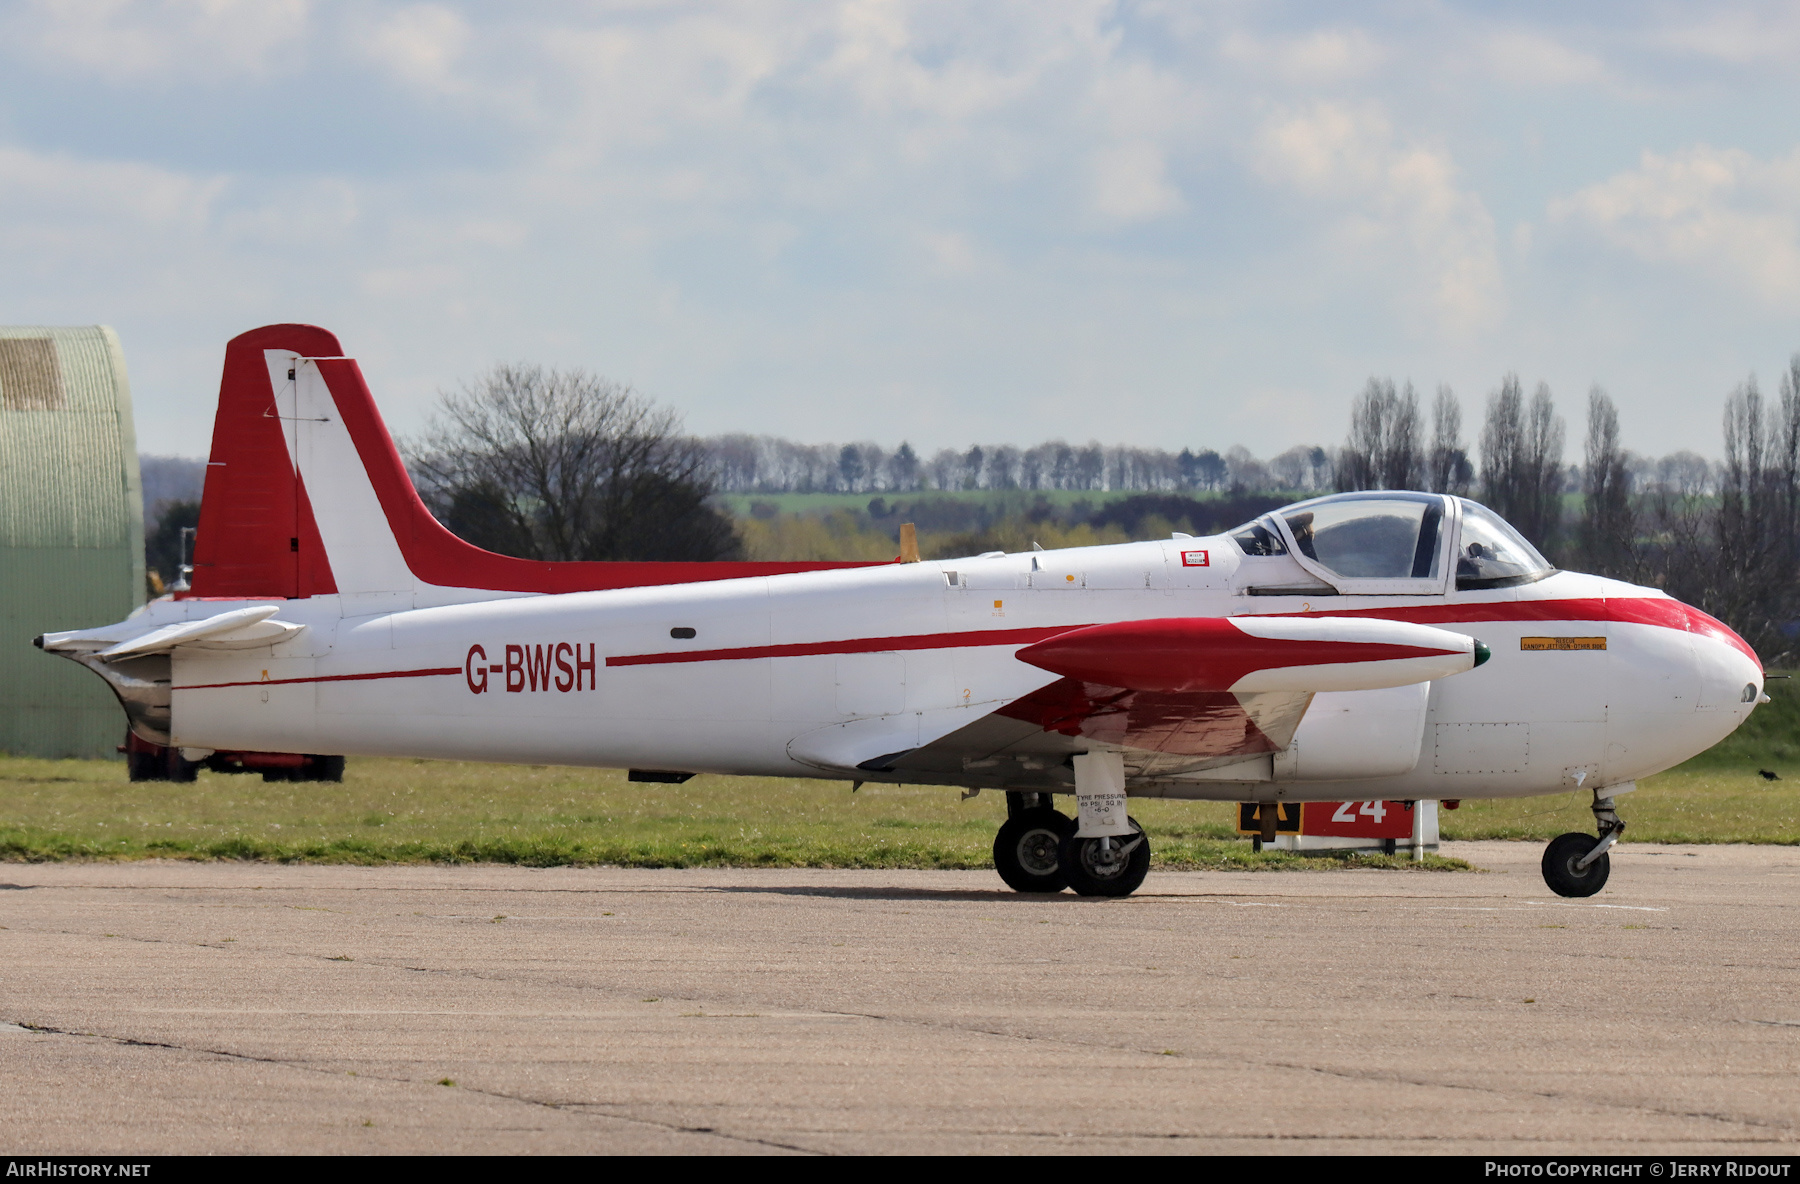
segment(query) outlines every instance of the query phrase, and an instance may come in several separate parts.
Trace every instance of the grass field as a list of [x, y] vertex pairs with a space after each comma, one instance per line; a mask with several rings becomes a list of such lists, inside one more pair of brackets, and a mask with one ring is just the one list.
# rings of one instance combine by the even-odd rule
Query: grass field
[[[390, 759], [352, 759], [343, 783], [265, 782], [258, 776], [203, 773], [197, 783], [129, 782], [120, 761], [52, 761], [0, 756], [0, 858], [230, 858], [340, 862], [489, 861], [535, 865], [907, 867], [971, 868], [988, 866], [993, 833], [1004, 816], [1004, 798], [993, 791], [964, 802], [953, 789], [867, 786], [853, 795], [845, 782], [701, 776], [682, 786], [628, 783], [622, 772]], [[1725, 743], [1680, 768], [1647, 780], [1619, 802], [1632, 841], [1800, 843], [1800, 684], [1771, 681], [1772, 701]], [[1252, 851], [1235, 833], [1232, 804], [1138, 800], [1132, 808], [1152, 837], [1158, 867], [1247, 869], [1345, 866], [1340, 857]], [[1440, 815], [1444, 837], [1543, 840], [1568, 830], [1592, 830], [1586, 792], [1508, 801], [1469, 801]], [[1363, 866], [1417, 866], [1377, 856], [1357, 860]], [[1428, 869], [1464, 866], [1434, 857]], [[1764, 780], [1758, 769], [1775, 771], [1781, 780]]]
[[[701, 776], [682, 786], [628, 783], [622, 772], [387, 759], [352, 760], [343, 783], [265, 783], [258, 776], [202, 774], [197, 783], [128, 782], [119, 763], [0, 757], [0, 858], [231, 858], [363, 863], [488, 861], [532, 865], [904, 867], [975, 868], [989, 866], [992, 837], [1005, 812], [1004, 798], [993, 792], [963, 802], [955, 790], [866, 786], [854, 795], [846, 782]], [[1229, 807], [1149, 801], [1134, 804], [1135, 814], [1151, 832], [1160, 867], [1342, 867], [1345, 860], [1269, 851], [1258, 855], [1234, 835]], [[1373, 856], [1357, 861], [1367, 866], [1413, 866], [1408, 860]], [[1458, 861], [1433, 858], [1427, 868], [1460, 867]]]

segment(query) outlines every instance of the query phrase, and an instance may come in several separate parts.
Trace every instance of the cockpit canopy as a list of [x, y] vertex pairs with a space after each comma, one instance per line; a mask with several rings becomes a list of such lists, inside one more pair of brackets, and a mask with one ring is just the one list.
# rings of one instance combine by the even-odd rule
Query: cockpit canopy
[[1550, 564], [1504, 520], [1477, 502], [1447, 495], [1399, 491], [1342, 493], [1302, 502], [1268, 514], [1232, 532], [1232, 537], [1248, 557], [1292, 555], [1305, 569], [1342, 593], [1428, 594], [1446, 591], [1446, 565], [1453, 563], [1457, 589], [1493, 588], [1534, 581], [1554, 572]]

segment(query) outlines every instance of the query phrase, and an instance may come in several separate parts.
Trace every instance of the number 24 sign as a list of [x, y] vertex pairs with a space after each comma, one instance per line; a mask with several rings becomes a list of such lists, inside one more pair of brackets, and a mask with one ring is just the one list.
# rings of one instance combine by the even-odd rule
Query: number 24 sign
[[1346, 802], [1311, 802], [1303, 804], [1301, 834], [1345, 837], [1376, 838], [1408, 838], [1413, 832], [1413, 808], [1411, 803], [1399, 801], [1350, 801]]

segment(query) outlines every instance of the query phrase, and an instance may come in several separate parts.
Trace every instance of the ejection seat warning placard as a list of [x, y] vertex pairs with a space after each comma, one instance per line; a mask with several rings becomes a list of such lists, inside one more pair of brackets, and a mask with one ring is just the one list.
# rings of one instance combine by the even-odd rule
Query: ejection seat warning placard
[[1524, 651], [1550, 651], [1607, 650], [1607, 641], [1605, 637], [1541, 637], [1521, 637], [1520, 649]]

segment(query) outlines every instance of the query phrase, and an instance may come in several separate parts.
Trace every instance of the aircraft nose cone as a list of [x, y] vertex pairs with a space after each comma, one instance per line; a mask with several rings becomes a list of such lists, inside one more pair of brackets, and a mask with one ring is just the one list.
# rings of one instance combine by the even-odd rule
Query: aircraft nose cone
[[1728, 626], [1703, 611], [1684, 605], [1689, 634], [1693, 635], [1701, 683], [1701, 707], [1741, 706], [1746, 711], [1760, 699], [1764, 680], [1762, 665], [1753, 648]]

